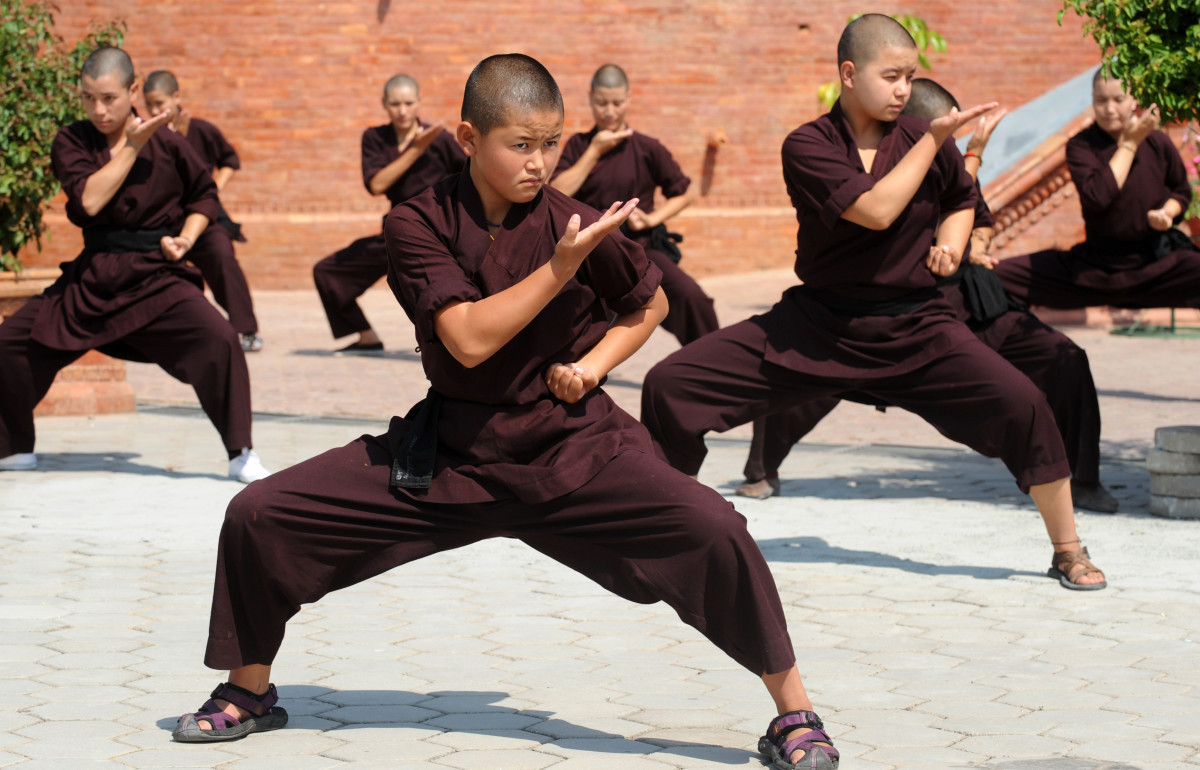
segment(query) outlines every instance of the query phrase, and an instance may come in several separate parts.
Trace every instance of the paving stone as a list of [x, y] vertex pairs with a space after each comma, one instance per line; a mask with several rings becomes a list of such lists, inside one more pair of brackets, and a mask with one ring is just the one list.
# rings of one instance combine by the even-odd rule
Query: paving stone
[[557, 764], [558, 760], [551, 756], [534, 751], [509, 750], [489, 751], [468, 751], [459, 751], [440, 759], [439, 763], [462, 770], [475, 770], [485, 768], [489, 770], [499, 767], [517, 770], [538, 770]]

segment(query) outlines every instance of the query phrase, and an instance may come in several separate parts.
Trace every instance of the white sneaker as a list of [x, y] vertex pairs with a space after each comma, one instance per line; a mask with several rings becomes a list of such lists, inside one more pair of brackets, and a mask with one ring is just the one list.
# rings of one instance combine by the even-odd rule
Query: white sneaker
[[245, 483], [249, 483], [269, 476], [270, 472], [265, 469], [256, 453], [251, 449], [243, 448], [240, 455], [230, 460], [228, 470], [228, 477]]
[[0, 471], [19, 471], [36, 470], [38, 466], [37, 457], [35, 453], [16, 453], [0, 459]]

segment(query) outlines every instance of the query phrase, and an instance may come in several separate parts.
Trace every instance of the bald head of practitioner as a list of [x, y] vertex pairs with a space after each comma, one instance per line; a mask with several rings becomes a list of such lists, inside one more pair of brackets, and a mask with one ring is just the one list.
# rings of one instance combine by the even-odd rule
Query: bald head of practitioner
[[156, 116], [165, 113], [169, 115], [169, 124], [186, 135], [186, 126], [179, 126], [181, 117], [186, 124], [187, 118], [186, 112], [182, 107], [182, 95], [178, 80], [169, 70], [157, 70], [152, 72], [146, 77], [143, 89], [146, 105], [152, 115]]
[[418, 124], [420, 104], [419, 85], [414, 78], [406, 74], [397, 74], [389, 79], [384, 85], [382, 97], [382, 105], [386, 112], [391, 123], [395, 129], [398, 137], [408, 136]]
[[1147, 110], [1139, 110], [1139, 106], [1135, 99], [1127, 93], [1121, 81], [1105, 74], [1103, 66], [1094, 75], [1092, 89], [1092, 103], [1096, 124], [1103, 130], [1119, 142], [1124, 138], [1138, 143], [1159, 125], [1157, 106], [1152, 105]]
[[909, 100], [911, 83], [918, 65], [918, 51], [915, 41], [905, 28], [889, 16], [869, 12], [848, 24], [838, 42], [837, 53], [842, 90], [841, 103], [853, 123], [858, 116], [876, 121], [892, 121], [899, 115]]
[[144, 121], [133, 113], [133, 102], [139, 92], [139, 85], [136, 81], [133, 64], [129, 56], [121, 49], [106, 46], [94, 50], [86, 59], [81, 70], [81, 99], [89, 121], [106, 139], [110, 148], [119, 148], [127, 143], [135, 149], [140, 149], [156, 129], [168, 121], [166, 114]]

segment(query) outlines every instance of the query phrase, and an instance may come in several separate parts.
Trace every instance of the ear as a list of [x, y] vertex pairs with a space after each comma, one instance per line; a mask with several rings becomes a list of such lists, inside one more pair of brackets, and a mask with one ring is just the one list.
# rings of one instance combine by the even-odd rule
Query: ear
[[474, 156], [477, 151], [477, 144], [480, 137], [479, 133], [471, 123], [467, 121], [462, 121], [458, 125], [455, 131], [455, 136], [460, 146], [468, 157]]
[[136, 78], [130, 87], [129, 92], [132, 100], [136, 100], [141, 93], [143, 83], [140, 78]]
[[839, 77], [843, 89], [853, 89], [854, 85], [854, 81], [857, 74], [857, 67], [852, 61], [848, 60], [841, 63], [839, 69]]

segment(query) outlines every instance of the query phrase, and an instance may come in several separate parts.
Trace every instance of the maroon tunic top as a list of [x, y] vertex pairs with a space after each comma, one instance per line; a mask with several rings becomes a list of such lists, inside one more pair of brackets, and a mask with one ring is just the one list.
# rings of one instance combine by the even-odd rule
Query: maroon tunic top
[[227, 140], [221, 131], [213, 123], [197, 118], [191, 118], [186, 136], [188, 143], [206, 163], [210, 169], [224, 168], [241, 169], [240, 161], [235, 149]]
[[[459, 173], [463, 169], [466, 159], [465, 154], [451, 134], [443, 130], [409, 168], [385, 193], [393, 207], [420, 193], [433, 184], [450, 175]], [[391, 123], [366, 129], [362, 138], [362, 168], [364, 185], [370, 192], [370, 181], [376, 174], [400, 156], [399, 141], [394, 127]], [[419, 123], [422, 128], [428, 127], [428, 123]]]
[[[637, 245], [618, 234], [610, 235], [590, 255], [576, 275], [524, 330], [486, 361], [471, 369], [460, 364], [435, 335], [434, 313], [451, 302], [480, 300], [518, 283], [550, 259], [571, 215], [580, 214], [584, 228], [599, 217], [595, 211], [547, 186], [530, 203], [513, 205], [493, 241], [489, 235], [482, 206], [468, 171], [441, 182], [393, 210], [385, 220], [390, 285], [414, 325], [426, 375], [443, 398], [438, 429], [438, 456], [430, 489], [397, 491], [430, 502], [466, 503], [515, 498], [535, 503], [553, 499], [579, 488], [621, 451], [653, 452], [649, 436], [639, 422], [619, 408], [600, 387], [573, 405], [552, 397], [543, 378], [550, 363], [575, 361], [604, 337], [612, 314], [626, 314], [644, 306], [653, 297], [662, 276]], [[393, 430], [405, 430], [403, 421], [393, 421]]]
[[[842, 213], [896, 165], [927, 131], [928, 122], [902, 114], [895, 122], [887, 123], [870, 172], [863, 167], [854, 136], [839, 104], [829, 113], [795, 130], [785, 140], [782, 151], [784, 178], [799, 221], [795, 271], [805, 284], [845, 298], [875, 302], [893, 300], [918, 291], [932, 291], [938, 280], [925, 264], [942, 213], [976, 207], [975, 187], [952, 140], [944, 143], [908, 206], [890, 227], [878, 232], [841, 219]], [[803, 286], [789, 290], [771, 314], [765, 359], [789, 369], [830, 377], [888, 377], [914, 370], [974, 337], [968, 328], [954, 320], [954, 309], [939, 295], [903, 315], [858, 315], [832, 309], [806, 295]]]
[[[601, 211], [605, 211], [615, 201], [626, 201], [635, 197], [639, 198], [639, 208], [648, 213], [653, 212], [655, 190], [660, 187], [665, 198], [674, 198], [687, 192], [691, 181], [684, 173], [666, 148], [657, 140], [635, 131], [631, 136], [603, 155], [573, 197]], [[564, 146], [554, 176], [576, 164], [587, 149], [598, 130], [595, 126], [591, 131], [571, 137]]]
[[1137, 267], [1147, 261], [1147, 243], [1161, 235], [1148, 225], [1147, 212], [1161, 207], [1170, 199], [1176, 199], [1186, 211], [1191, 201], [1191, 190], [1182, 160], [1170, 139], [1162, 131], [1153, 131], [1139, 145], [1125, 183], [1119, 189], [1109, 164], [1118, 147], [1116, 140], [1095, 123], [1069, 140], [1066, 150], [1068, 166], [1080, 199], [1089, 249], [1079, 250], [1088, 261], [1111, 270]]
[[[52, 168], [67, 196], [66, 212], [71, 222], [84, 229], [112, 227], [139, 230], [165, 229], [177, 235], [189, 213], [200, 213], [214, 221], [219, 207], [215, 185], [203, 162], [180, 135], [160, 128], [142, 148], [128, 175], [108, 204], [94, 216], [87, 215], [80, 200], [88, 178], [112, 159], [105, 138], [88, 120], [60, 129], [51, 147]], [[85, 350], [102, 346], [144, 326], [181, 299], [195, 294], [202, 284], [198, 271], [185, 262], [169, 262], [157, 248], [146, 252], [106, 252], [86, 249], [75, 260], [61, 264], [63, 275], [47, 291], [31, 337], [49, 347], [64, 350]]]

